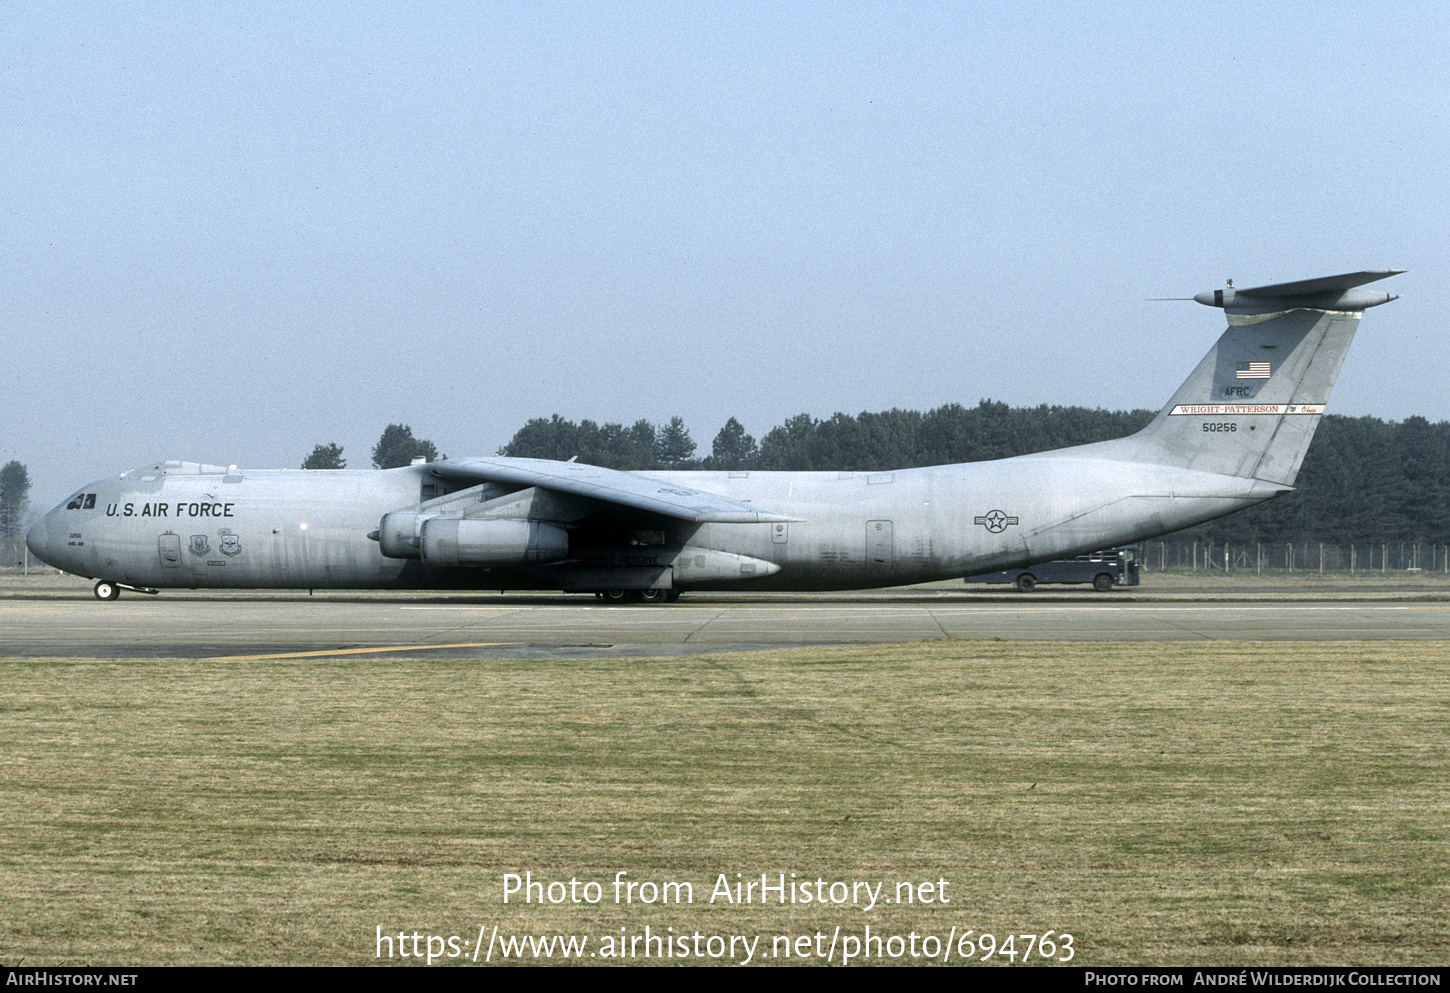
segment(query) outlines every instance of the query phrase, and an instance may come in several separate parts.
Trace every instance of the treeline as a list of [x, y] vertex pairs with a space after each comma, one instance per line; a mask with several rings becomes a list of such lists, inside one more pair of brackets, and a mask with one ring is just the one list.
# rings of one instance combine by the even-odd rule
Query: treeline
[[1296, 493], [1182, 533], [1190, 539], [1233, 543], [1311, 541], [1342, 543], [1417, 541], [1435, 543], [1450, 541], [1450, 422], [1432, 423], [1416, 415], [1399, 422], [1386, 422], [1376, 417], [1324, 416], [1296, 481]]
[[568, 459], [625, 470], [670, 469], [761, 470], [865, 470], [914, 467], [993, 459], [1129, 435], [1147, 424], [1154, 412], [1143, 410], [1128, 412], [1054, 406], [1016, 408], [985, 399], [972, 409], [953, 403], [925, 413], [900, 409], [855, 415], [839, 413], [824, 421], [802, 413], [777, 426], [757, 441], [732, 417], [715, 437], [709, 455], [696, 458], [696, 446], [679, 416], [661, 429], [642, 419], [630, 427], [586, 420], [576, 423], [558, 416], [529, 420], [498, 453], [507, 456]]
[[[1119, 411], [1042, 405], [1020, 409], [985, 399], [974, 407], [951, 404], [924, 413], [897, 409], [818, 419], [803, 413], [770, 430], [758, 442], [732, 417], [715, 437], [708, 455], [700, 456], [680, 417], [659, 428], [644, 419], [629, 427], [553, 417], [530, 420], [498, 454], [578, 461], [620, 469], [877, 470], [997, 459], [1125, 436], [1145, 426], [1155, 413], [1147, 410]], [[1292, 494], [1260, 506], [1181, 533], [1188, 540], [1244, 542], [1322, 541], [1327, 542], [1450, 541], [1450, 424], [1412, 416], [1401, 422], [1328, 415], [1323, 419]]]
[[[372, 448], [372, 461], [374, 469], [390, 469], [409, 465], [415, 459], [420, 458], [428, 462], [436, 461], [447, 456], [440, 456], [435, 445], [429, 440], [415, 438], [409, 426], [401, 424], [390, 424], [384, 431], [378, 443]], [[334, 442], [317, 444], [301, 464], [301, 469], [320, 470], [339, 470], [348, 468], [343, 447]]]

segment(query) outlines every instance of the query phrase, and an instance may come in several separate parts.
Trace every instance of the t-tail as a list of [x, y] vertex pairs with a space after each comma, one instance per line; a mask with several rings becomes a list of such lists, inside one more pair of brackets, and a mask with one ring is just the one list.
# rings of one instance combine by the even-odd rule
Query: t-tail
[[1228, 288], [1198, 294], [1193, 300], [1226, 310], [1229, 326], [1189, 378], [1148, 426], [1131, 437], [1075, 449], [1073, 454], [1195, 469], [1292, 487], [1364, 310], [1397, 299], [1397, 295], [1363, 290], [1359, 287], [1407, 270], [1377, 270], [1243, 289]]

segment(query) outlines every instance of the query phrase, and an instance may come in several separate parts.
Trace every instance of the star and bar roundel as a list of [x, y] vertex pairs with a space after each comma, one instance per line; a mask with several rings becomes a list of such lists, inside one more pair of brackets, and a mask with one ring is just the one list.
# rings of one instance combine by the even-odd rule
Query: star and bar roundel
[[983, 515], [974, 516], [974, 524], [985, 526], [989, 532], [997, 533], [1003, 531], [1008, 527], [1019, 523], [1019, 518], [1015, 516], [1009, 516], [1003, 510], [995, 509]]

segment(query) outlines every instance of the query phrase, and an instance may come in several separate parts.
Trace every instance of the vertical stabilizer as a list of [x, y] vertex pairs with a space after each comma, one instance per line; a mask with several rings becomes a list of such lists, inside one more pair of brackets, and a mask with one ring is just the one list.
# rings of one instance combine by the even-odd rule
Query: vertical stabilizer
[[1084, 455], [1189, 468], [1292, 486], [1365, 308], [1397, 298], [1393, 295], [1363, 291], [1355, 287], [1400, 272], [1386, 269], [1236, 291], [1232, 288], [1198, 295], [1196, 301], [1225, 308], [1230, 326], [1167, 405], [1146, 428], [1131, 437], [1073, 450]]

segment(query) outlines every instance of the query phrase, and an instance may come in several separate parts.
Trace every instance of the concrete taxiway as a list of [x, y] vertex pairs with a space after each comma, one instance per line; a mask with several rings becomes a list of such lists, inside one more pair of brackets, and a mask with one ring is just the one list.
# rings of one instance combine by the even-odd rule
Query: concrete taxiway
[[1443, 593], [1405, 591], [1371, 595], [1335, 593], [1112, 595], [1057, 591], [1029, 596], [916, 589], [821, 595], [688, 595], [675, 605], [604, 606], [584, 597], [549, 596], [269, 592], [234, 593], [169, 591], [155, 597], [127, 594], [117, 602], [96, 602], [87, 589], [11, 590], [0, 597], [0, 655], [15, 657], [148, 658], [173, 657], [250, 659], [405, 654], [411, 657], [537, 658], [670, 655], [792, 647], [980, 639], [1150, 642], [1190, 640], [1450, 640], [1450, 599]]

